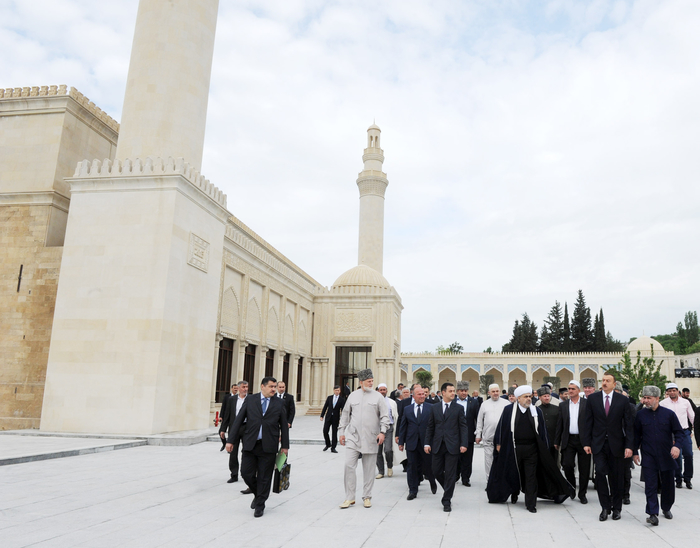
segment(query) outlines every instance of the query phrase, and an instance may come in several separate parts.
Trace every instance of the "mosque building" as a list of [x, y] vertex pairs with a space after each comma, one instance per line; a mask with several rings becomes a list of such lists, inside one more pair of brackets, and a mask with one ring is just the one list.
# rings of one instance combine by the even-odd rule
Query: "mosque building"
[[[228, 208], [226, 195], [200, 174], [218, 2], [172, 2], [165, 0], [140, 0], [121, 121], [120, 125], [74, 88], [56, 85], [0, 89], [0, 321], [0, 429], [39, 428], [44, 431], [146, 435], [208, 428], [232, 382], [247, 380], [255, 391], [264, 375], [285, 381], [301, 412], [316, 413], [335, 385], [355, 386], [356, 372], [371, 366], [377, 383], [409, 382], [420, 369], [432, 371], [436, 381], [469, 379], [478, 390], [480, 378], [491, 374], [499, 383], [538, 383], [549, 375], [565, 381], [586, 376], [600, 377], [603, 370], [621, 358], [613, 354], [545, 355], [473, 354], [447, 355], [401, 354], [401, 297], [383, 275], [384, 201], [388, 186], [379, 126], [368, 127], [363, 169], [357, 179], [360, 198], [358, 265], [340, 275], [328, 289], [239, 220]], [[660, 348], [657, 357], [673, 362]]]

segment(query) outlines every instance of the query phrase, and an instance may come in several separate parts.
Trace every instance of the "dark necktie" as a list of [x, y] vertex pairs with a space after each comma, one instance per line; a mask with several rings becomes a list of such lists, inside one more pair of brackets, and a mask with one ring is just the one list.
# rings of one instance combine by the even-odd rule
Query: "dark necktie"
[[610, 396], [608, 395], [606, 395], [605, 409], [606, 417], [609, 413], [610, 405]]
[[422, 409], [421, 411], [422, 406], [418, 404], [417, 408], [417, 412], [416, 417], [418, 422], [420, 422], [422, 414]]
[[449, 405], [450, 404], [446, 403], [445, 402], [443, 410], [443, 414], [447, 414], [446, 413], [449, 407]]
[[262, 409], [263, 415], [265, 414], [267, 409], [269, 400], [268, 398], [264, 398], [263, 401], [262, 405]]

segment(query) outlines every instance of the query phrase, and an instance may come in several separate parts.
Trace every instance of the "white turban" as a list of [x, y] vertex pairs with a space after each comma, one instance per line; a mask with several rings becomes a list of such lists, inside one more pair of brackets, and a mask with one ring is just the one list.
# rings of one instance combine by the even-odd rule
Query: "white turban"
[[490, 390], [495, 389], [500, 390], [500, 386], [497, 384], [495, 383], [488, 386], [489, 392]]
[[581, 387], [579, 381], [573, 380], [568, 383], [575, 385], [580, 391]]
[[384, 387], [384, 388], [388, 388], [388, 386], [384, 383], [380, 383], [377, 387], [377, 389]]
[[515, 390], [514, 395], [517, 398], [525, 394], [532, 394], [533, 392], [532, 387], [527, 385], [523, 385], [525, 386], [520, 386]]

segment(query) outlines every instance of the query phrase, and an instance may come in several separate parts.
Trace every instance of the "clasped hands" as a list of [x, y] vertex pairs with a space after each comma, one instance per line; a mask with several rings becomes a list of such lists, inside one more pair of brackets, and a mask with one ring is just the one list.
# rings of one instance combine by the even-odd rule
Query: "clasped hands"
[[[431, 447], [429, 446], [424, 446], [424, 450], [426, 454], [430, 454], [431, 452]], [[467, 451], [467, 447], [461, 446], [460, 447], [460, 453], [464, 453]]]

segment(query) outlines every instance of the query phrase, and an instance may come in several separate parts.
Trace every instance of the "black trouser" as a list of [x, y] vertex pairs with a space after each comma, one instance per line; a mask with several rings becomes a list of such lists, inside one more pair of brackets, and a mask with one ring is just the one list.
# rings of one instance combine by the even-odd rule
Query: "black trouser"
[[515, 449], [516, 457], [516, 461], [519, 472], [521, 484], [521, 489], [525, 495], [525, 503], [527, 508], [535, 508], [536, 504], [538, 488], [537, 475], [537, 469], [539, 457], [538, 454], [538, 447], [536, 443], [522, 444], [516, 445]]
[[252, 451], [242, 451], [241, 475], [244, 481], [255, 495], [255, 509], [265, 509], [265, 502], [269, 496], [276, 457], [276, 453], [267, 453], [263, 451], [262, 442], [258, 439]]
[[230, 473], [232, 478], [238, 476], [239, 470], [239, 461], [238, 456], [240, 441], [233, 444], [233, 448], [230, 454], [229, 459], [229, 467]]
[[393, 468], [393, 445], [394, 427], [392, 424], [386, 433], [384, 442], [378, 446], [377, 459], [378, 474], [384, 475], [385, 471], [384, 462], [384, 455], [386, 458], [386, 466], [389, 470]]
[[435, 478], [432, 469], [432, 461], [433, 457], [429, 454], [425, 453], [422, 444], [419, 444], [417, 449], [413, 451], [406, 449], [406, 453], [408, 461], [407, 470], [407, 481], [410, 493], [417, 494], [419, 485], [424, 474], [432, 487], [435, 483]]
[[630, 498], [631, 483], [632, 475], [633, 460], [631, 456], [630, 458], [626, 459], [625, 460], [624, 481], [623, 494], [623, 498]]
[[438, 451], [432, 454], [432, 471], [436, 479], [444, 489], [442, 500], [443, 506], [450, 504], [458, 474], [457, 470], [459, 459], [459, 454], [453, 454], [449, 453], [444, 442]]
[[664, 511], [670, 511], [675, 501], [675, 497], [674, 470], [664, 471], [660, 472], [654, 469], [642, 467], [645, 478], [646, 513], [650, 515], [659, 515], [659, 502], [657, 493], [659, 478], [661, 482], [661, 509]]
[[562, 466], [567, 481], [576, 489], [575, 461], [578, 457], [579, 481], [579, 488], [578, 492], [579, 498], [587, 493], [591, 463], [591, 456], [585, 452], [581, 443], [579, 435], [569, 435], [567, 446], [562, 451]]
[[624, 457], [617, 457], [613, 455], [609, 445], [609, 441], [605, 440], [602, 450], [594, 455], [595, 471], [596, 476], [595, 482], [600, 504], [603, 509], [621, 511], [624, 488], [624, 483], [626, 460]]
[[[335, 449], [337, 445], [337, 440], [338, 422], [328, 418], [328, 415], [324, 422], [323, 430], [323, 434], [326, 446], [329, 446], [333, 449]], [[329, 430], [332, 430], [332, 443], [329, 435]]]
[[474, 442], [467, 444], [467, 452], [459, 454], [458, 465], [458, 477], [461, 477], [462, 482], [469, 482], [472, 472], [472, 467], [474, 451]]

